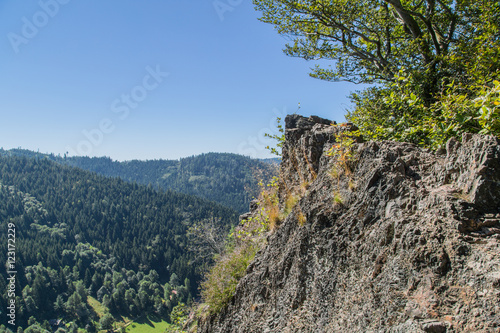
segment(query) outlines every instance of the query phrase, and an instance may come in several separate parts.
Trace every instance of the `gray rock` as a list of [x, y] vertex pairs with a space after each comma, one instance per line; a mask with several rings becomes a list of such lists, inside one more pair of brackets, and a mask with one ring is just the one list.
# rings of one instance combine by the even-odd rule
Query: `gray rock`
[[[500, 141], [493, 136], [465, 135], [461, 142], [453, 139], [448, 142], [445, 153], [435, 154], [408, 143], [390, 142], [368, 142], [354, 144], [356, 159], [347, 170], [340, 169], [327, 153], [335, 142], [337, 134], [352, 130], [352, 126], [331, 126], [330, 121], [315, 117], [306, 118], [295, 115], [287, 117], [279, 190], [280, 204], [284, 204], [289, 193], [302, 193], [302, 198], [276, 231], [268, 235], [268, 245], [259, 252], [238, 285], [233, 299], [219, 314], [200, 321], [198, 331], [206, 333], [235, 332], [498, 332], [500, 328], [499, 308], [500, 286]], [[302, 226], [297, 222], [299, 211], [306, 215], [307, 223]]]
[[422, 326], [422, 330], [426, 332], [433, 333], [442, 333], [446, 332], [447, 328], [445, 324], [441, 322], [437, 322], [433, 321], [435, 322], [431, 322], [423, 323]]

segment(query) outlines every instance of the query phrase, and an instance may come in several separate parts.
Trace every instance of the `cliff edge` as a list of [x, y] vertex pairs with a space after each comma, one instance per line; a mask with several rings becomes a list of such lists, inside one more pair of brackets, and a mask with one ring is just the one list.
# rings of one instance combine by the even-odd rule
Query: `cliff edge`
[[329, 151], [341, 135], [351, 131], [350, 125], [332, 126], [330, 121], [317, 117], [287, 116], [279, 193], [281, 205], [297, 188], [305, 189], [299, 201], [277, 229], [268, 236], [266, 248], [259, 251], [236, 288], [235, 296], [219, 314], [206, 318], [199, 323], [198, 332], [478, 332], [500, 332], [500, 141], [493, 136], [463, 135], [462, 142], [450, 140], [444, 150], [437, 154], [411, 144], [395, 142], [352, 143], [346, 164], [338, 163], [343, 155], [329, 156]]

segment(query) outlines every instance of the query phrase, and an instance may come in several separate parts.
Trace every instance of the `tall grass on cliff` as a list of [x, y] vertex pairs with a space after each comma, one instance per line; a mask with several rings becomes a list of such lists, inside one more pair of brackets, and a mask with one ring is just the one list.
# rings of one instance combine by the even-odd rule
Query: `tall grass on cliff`
[[266, 186], [261, 183], [262, 190], [258, 200], [258, 210], [250, 217], [244, 220], [227, 238], [225, 251], [217, 259], [215, 264], [210, 268], [201, 285], [201, 294], [203, 302], [208, 306], [208, 312], [212, 314], [217, 313], [225, 306], [233, 296], [239, 281], [245, 274], [248, 266], [255, 256], [256, 252], [264, 246], [266, 233], [275, 228], [280, 218], [279, 214], [277, 193], [278, 183], [278, 178], [274, 177], [272, 181]]
[[[279, 184], [284, 180], [274, 176], [267, 186], [260, 182], [261, 190], [257, 204], [258, 208], [237, 227], [229, 236], [226, 242], [225, 252], [218, 257], [214, 266], [210, 268], [201, 285], [201, 294], [203, 302], [207, 305], [208, 312], [212, 314], [220, 312], [228, 303], [234, 295], [238, 282], [246, 273], [247, 267], [254, 258], [257, 251], [265, 246], [267, 234], [277, 229], [282, 221], [295, 209], [299, 225], [303, 225], [307, 222], [306, 217], [298, 205], [299, 201], [307, 191], [308, 183], [304, 182], [297, 190], [287, 190], [282, 207], [280, 207], [278, 194]], [[274, 138], [283, 143], [281, 138]], [[284, 187], [289, 188], [283, 183]]]
[[257, 243], [248, 242], [236, 247], [231, 251], [223, 255], [218, 261], [210, 270], [201, 286], [201, 296], [209, 307], [209, 313], [218, 313], [229, 301], [233, 296], [237, 285], [239, 281], [245, 274], [247, 266], [254, 257], [258, 249]]

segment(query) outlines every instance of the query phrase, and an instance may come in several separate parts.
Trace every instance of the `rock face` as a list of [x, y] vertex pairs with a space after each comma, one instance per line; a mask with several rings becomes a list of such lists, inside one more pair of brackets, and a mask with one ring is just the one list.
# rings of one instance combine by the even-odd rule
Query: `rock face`
[[[280, 203], [284, 202], [287, 195], [302, 187], [307, 189], [292, 211], [269, 237], [267, 246], [259, 252], [238, 284], [234, 298], [222, 312], [199, 323], [198, 332], [500, 332], [500, 141], [492, 136], [464, 135], [461, 141], [449, 140], [445, 153], [438, 155], [410, 144], [393, 142], [371, 142], [354, 144], [354, 157], [349, 166], [340, 170], [333, 157], [327, 155], [338, 134], [350, 130], [350, 126], [331, 126], [329, 121], [316, 117], [306, 118], [295, 115], [286, 117], [286, 137], [281, 168]], [[299, 223], [298, 214], [305, 215], [307, 222]]]

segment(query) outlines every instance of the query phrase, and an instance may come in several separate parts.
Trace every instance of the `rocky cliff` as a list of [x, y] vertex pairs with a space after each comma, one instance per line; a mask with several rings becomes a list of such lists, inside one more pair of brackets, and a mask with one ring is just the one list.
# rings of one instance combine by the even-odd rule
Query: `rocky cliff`
[[[492, 136], [464, 135], [462, 142], [452, 140], [437, 154], [407, 143], [389, 142], [353, 143], [348, 163], [339, 163], [338, 159], [346, 156], [328, 156], [328, 152], [340, 134], [351, 130], [350, 126], [333, 126], [325, 118], [293, 116], [287, 116], [281, 169], [280, 202], [300, 188], [305, 189], [298, 203], [277, 229], [268, 236], [266, 247], [260, 251], [239, 283], [230, 304], [217, 315], [207, 318], [199, 324], [198, 332], [500, 332], [500, 141]], [[305, 216], [306, 221], [300, 221], [299, 215]]]

